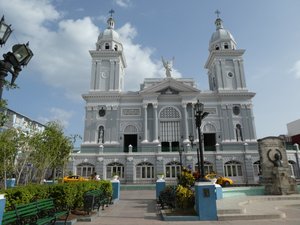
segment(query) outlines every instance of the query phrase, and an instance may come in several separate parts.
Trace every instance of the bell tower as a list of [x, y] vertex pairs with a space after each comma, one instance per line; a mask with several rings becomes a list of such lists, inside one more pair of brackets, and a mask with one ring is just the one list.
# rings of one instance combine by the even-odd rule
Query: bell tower
[[122, 92], [124, 89], [124, 78], [126, 65], [126, 61], [123, 52], [123, 46], [119, 39], [119, 34], [114, 30], [115, 22], [113, 16], [114, 10], [109, 10], [110, 16], [107, 21], [107, 27], [104, 31], [99, 34], [96, 46], [96, 50], [91, 50], [90, 54], [92, 58], [92, 64], [90, 91], [117, 92]]
[[237, 49], [237, 45], [232, 35], [228, 30], [224, 29], [222, 20], [219, 16], [220, 12], [216, 10], [217, 18], [215, 22], [216, 31], [212, 34], [209, 45], [209, 56], [205, 65], [205, 68], [208, 69], [209, 86], [210, 90], [214, 91], [239, 90], [247, 90], [246, 85], [243, 63], [243, 55], [245, 51], [244, 49]]

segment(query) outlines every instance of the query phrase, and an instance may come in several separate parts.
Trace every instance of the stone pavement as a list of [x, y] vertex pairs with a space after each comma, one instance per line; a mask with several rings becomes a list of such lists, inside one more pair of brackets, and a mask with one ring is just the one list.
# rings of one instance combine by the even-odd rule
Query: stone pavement
[[100, 215], [94, 218], [93, 222], [77, 222], [76, 225], [94, 225], [98, 224], [109, 225], [154, 225], [161, 224], [165, 225], [170, 224], [174, 225], [179, 224], [196, 225], [215, 225], [213, 224], [227, 225], [300, 225], [300, 195], [284, 196], [261, 196], [235, 197], [222, 199], [217, 201], [219, 221], [163, 221], [160, 214], [155, 201], [155, 190], [121, 190], [121, 199], [113, 205], [100, 212]]

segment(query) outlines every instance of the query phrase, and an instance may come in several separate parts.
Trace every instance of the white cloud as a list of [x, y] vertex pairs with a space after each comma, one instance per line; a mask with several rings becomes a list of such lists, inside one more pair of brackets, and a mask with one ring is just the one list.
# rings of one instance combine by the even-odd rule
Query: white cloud
[[[161, 61], [154, 62], [151, 58], [151, 56], [155, 50], [155, 49], [147, 47], [142, 46], [133, 42], [133, 40], [136, 36], [138, 34], [136, 29], [128, 22], [116, 31], [120, 34], [120, 38], [124, 48], [124, 53], [126, 58], [127, 66], [125, 73], [125, 90], [138, 90], [140, 85], [145, 78], [165, 77], [165, 70], [162, 65]], [[177, 77], [181, 77], [181, 74], [177, 70], [173, 68], [172, 76]]]
[[[34, 70], [30, 75], [39, 77], [50, 86], [63, 89], [66, 97], [77, 101], [82, 101], [81, 94], [88, 92], [91, 75], [91, 58], [88, 51], [95, 48], [95, 43], [100, 32], [98, 27], [94, 24], [91, 17], [87, 17], [75, 20], [71, 19], [63, 19], [64, 13], [57, 11], [50, 0], [13, 0], [9, 1], [0, 1], [0, 8], [5, 8], [6, 19], [13, 25], [14, 32], [20, 42], [26, 42], [30, 39], [30, 47], [35, 55], [25, 71]], [[151, 59], [154, 49], [137, 44], [133, 41], [137, 34], [137, 30], [131, 24], [127, 23], [118, 29], [124, 48], [124, 52], [128, 66], [125, 71], [125, 84], [126, 90], [138, 90], [144, 78], [159, 77], [165, 77], [164, 70], [160, 61], [154, 61]], [[174, 70], [172, 75], [177, 78], [181, 74]], [[129, 4], [131, 1], [118, 1], [118, 4]]]
[[38, 120], [45, 124], [46, 123], [52, 121], [57, 121], [65, 128], [67, 128], [69, 125], [69, 121], [71, 120], [73, 113], [72, 111], [67, 111], [63, 109], [53, 107], [49, 110], [50, 114], [50, 116], [46, 118], [47, 117], [39, 117], [39, 119]]
[[296, 78], [299, 78], [300, 80], [300, 60], [296, 61], [296, 62], [290, 71], [290, 73], [294, 73]]
[[115, 3], [119, 6], [125, 8], [129, 7], [131, 4], [131, 0], [114, 0]]

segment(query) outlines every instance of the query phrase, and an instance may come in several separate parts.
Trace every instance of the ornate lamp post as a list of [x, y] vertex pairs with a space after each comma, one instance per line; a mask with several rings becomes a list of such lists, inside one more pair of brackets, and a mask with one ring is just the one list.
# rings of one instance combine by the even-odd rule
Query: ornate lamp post
[[5, 23], [4, 16], [3, 16], [0, 21], [0, 45], [1, 47], [5, 43], [12, 32], [12, 29], [9, 27], [12, 25], [8, 25]]
[[[201, 123], [204, 118], [209, 114], [208, 112], [204, 112], [204, 106], [201, 102], [200, 104], [199, 99], [196, 104], [194, 106], [194, 110], [195, 120], [196, 126], [198, 130], [199, 144], [199, 148], [197, 148], [197, 154], [198, 168], [198, 172], [200, 176], [198, 181], [206, 181], [206, 179], [204, 177], [204, 162], [203, 155], [202, 142], [201, 127]], [[200, 153], [199, 151], [200, 149]], [[201, 167], [201, 171], [200, 169]]]
[[[0, 60], [0, 101], [2, 98], [3, 87], [5, 83], [5, 78], [8, 74], [8, 72], [12, 75], [11, 84], [12, 86], [22, 68], [20, 67], [23, 67], [27, 65], [33, 56], [33, 54], [29, 47], [29, 43], [25, 44], [17, 44], [12, 47], [12, 52], [9, 52], [5, 54], [3, 54], [3, 60]], [[4, 21], [4, 16], [3, 16], [0, 22], [0, 43], [1, 47], [5, 43], [12, 31], [9, 24], [8, 26]]]

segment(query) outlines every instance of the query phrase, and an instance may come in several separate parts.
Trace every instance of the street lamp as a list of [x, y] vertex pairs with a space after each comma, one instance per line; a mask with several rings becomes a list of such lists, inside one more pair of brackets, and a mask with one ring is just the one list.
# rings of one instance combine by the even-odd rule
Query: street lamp
[[[33, 54], [29, 47], [29, 42], [26, 43], [28, 44], [17, 44], [12, 47], [12, 52], [9, 52], [5, 54], [3, 54], [3, 60], [0, 60], [0, 101], [2, 98], [3, 87], [5, 83], [5, 78], [8, 74], [8, 71], [12, 76], [12, 78], [10, 84], [13, 85], [19, 73], [22, 69], [22, 67], [26, 66], [29, 62], [33, 56]], [[0, 22], [0, 43], [1, 47], [5, 43], [12, 31], [9, 24], [8, 26], [4, 21], [4, 16], [3, 16]]]
[[[204, 177], [204, 161], [202, 145], [201, 128], [201, 123], [204, 118], [209, 114], [208, 112], [204, 112], [204, 105], [197, 100], [197, 102], [194, 106], [194, 110], [195, 120], [196, 126], [198, 130], [199, 144], [199, 148], [197, 148], [197, 152], [198, 170], [199, 176], [200, 176], [198, 181], [207, 181]], [[200, 149], [200, 154], [199, 152]], [[201, 171], [200, 169], [201, 167]]]
[[5, 22], [4, 17], [3, 15], [0, 21], [0, 45], [1, 47], [5, 43], [12, 32], [11, 25], [7, 25]]

